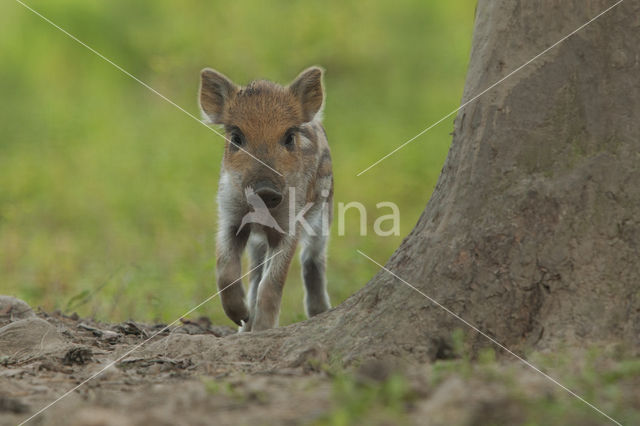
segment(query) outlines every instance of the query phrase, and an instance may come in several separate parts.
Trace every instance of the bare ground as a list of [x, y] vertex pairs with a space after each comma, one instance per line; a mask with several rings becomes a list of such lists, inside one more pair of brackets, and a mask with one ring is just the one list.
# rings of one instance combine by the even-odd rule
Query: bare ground
[[[19, 424], [123, 355], [136, 348], [113, 365], [32, 419], [29, 424], [54, 425], [297, 424], [522, 424], [531, 419], [532, 412], [542, 407], [553, 411], [558, 404], [569, 408], [562, 411], [562, 423], [610, 424], [605, 417], [575, 400], [549, 381], [519, 364], [492, 361], [481, 368], [468, 361], [426, 363], [374, 358], [347, 366], [319, 346], [311, 346], [291, 357], [268, 355], [273, 346], [264, 343], [269, 336], [251, 340], [266, 348], [263, 353], [229, 327], [212, 326], [204, 317], [194, 321], [187, 320], [159, 334], [140, 347], [135, 347], [163, 329], [164, 325], [132, 322], [107, 324], [58, 313], [34, 312], [25, 302], [0, 295], [0, 425]], [[617, 412], [629, 419], [636, 418], [640, 398], [633, 391], [640, 382], [636, 372], [627, 376], [619, 391], [630, 395]], [[545, 423], [550, 418], [545, 414], [534, 418]], [[446, 351], [439, 358], [453, 358]]]

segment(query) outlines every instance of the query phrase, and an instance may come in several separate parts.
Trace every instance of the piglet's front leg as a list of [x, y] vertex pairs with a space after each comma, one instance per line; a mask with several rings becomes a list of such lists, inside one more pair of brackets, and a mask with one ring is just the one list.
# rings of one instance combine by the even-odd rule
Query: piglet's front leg
[[245, 299], [244, 289], [241, 279], [242, 270], [241, 259], [242, 252], [247, 241], [248, 233], [242, 232], [236, 236], [235, 227], [225, 227], [219, 230], [217, 244], [217, 283], [224, 310], [228, 317], [238, 325], [242, 325], [242, 321], [247, 321], [249, 318], [249, 311]]
[[258, 288], [255, 316], [253, 319], [252, 331], [257, 331], [264, 330], [276, 327], [278, 323], [282, 294], [288, 271], [295, 252], [298, 238], [288, 235], [282, 238], [276, 246], [269, 249], [269, 257], [273, 256], [269, 262], [267, 270], [264, 273]]

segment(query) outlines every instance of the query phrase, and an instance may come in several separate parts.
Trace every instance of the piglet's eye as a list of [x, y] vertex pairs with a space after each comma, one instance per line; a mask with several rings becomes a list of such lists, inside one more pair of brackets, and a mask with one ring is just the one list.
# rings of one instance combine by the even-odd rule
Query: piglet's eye
[[241, 147], [244, 145], [244, 139], [238, 134], [232, 134], [231, 138], [231, 142], [230, 146], [231, 150], [236, 151]]
[[287, 135], [284, 141], [284, 145], [287, 150], [292, 151], [295, 147], [295, 139], [294, 134], [291, 133]]

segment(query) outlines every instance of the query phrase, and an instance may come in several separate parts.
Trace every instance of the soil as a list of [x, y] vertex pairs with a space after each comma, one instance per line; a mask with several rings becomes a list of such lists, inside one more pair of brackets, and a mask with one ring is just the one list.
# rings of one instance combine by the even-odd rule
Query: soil
[[328, 378], [308, 373], [303, 367], [266, 370], [241, 359], [233, 362], [220, 363], [202, 356], [201, 348], [210, 340], [219, 340], [237, 333], [229, 327], [213, 326], [205, 317], [194, 321], [183, 320], [181, 324], [164, 330], [165, 324], [146, 324], [130, 321], [117, 324], [108, 324], [59, 313], [34, 312], [27, 304], [15, 298], [0, 295], [0, 425], [19, 424], [68, 391], [100, 371], [104, 371], [65, 397], [32, 420], [33, 424], [50, 425], [67, 424], [78, 425], [206, 424], [220, 424], [269, 423], [277, 424], [309, 421], [321, 415], [327, 408], [330, 387]]
[[[34, 312], [27, 304], [17, 299], [0, 296], [0, 411], [1, 425], [18, 424], [100, 371], [105, 370], [31, 420], [33, 424], [59, 425], [228, 424], [300, 424], [321, 421], [332, 408], [332, 375], [315, 367], [307, 360], [323, 358], [319, 350], [311, 350], [312, 355], [278, 364], [265, 357], [262, 361], [247, 351], [246, 356], [229, 357], [208, 355], [207, 349], [227, 340], [229, 348], [238, 344], [235, 330], [227, 327], [213, 326], [204, 318], [193, 321], [185, 320], [179, 325], [165, 330], [165, 324], [145, 324], [131, 321], [117, 324], [108, 324], [59, 313]], [[417, 374], [412, 381], [417, 395], [424, 395], [427, 406], [414, 410], [415, 421], [432, 405], [452, 404], [446, 387], [465, 387], [458, 383], [448, 383], [443, 391], [434, 393], [432, 398], [426, 398], [431, 393], [424, 385], [424, 378]], [[387, 377], [389, 368], [384, 364], [364, 364], [359, 374], [368, 380], [381, 381]]]
[[[347, 410], [346, 424], [354, 423], [353, 416], [349, 417], [349, 394], [336, 394], [336, 370], [326, 367], [333, 362], [320, 346], [296, 352], [294, 357], [268, 355], [273, 346], [265, 343], [267, 339], [279, 341], [278, 334], [261, 333], [238, 335], [234, 329], [213, 325], [205, 318], [182, 320], [181, 324], [167, 328], [164, 324], [148, 324], [131, 321], [109, 324], [59, 313], [34, 312], [26, 303], [12, 297], [0, 296], [0, 425], [18, 424], [30, 418], [28, 424], [49, 425], [184, 425], [213, 424], [219, 425], [260, 424], [336, 424], [336, 406]], [[519, 364], [504, 365], [513, 373], [505, 383], [455, 375], [434, 382], [434, 370], [430, 364], [403, 363], [399, 360], [372, 359], [350, 367], [356, 401], [361, 401], [357, 395], [401, 372], [408, 386], [399, 417], [390, 419], [375, 415], [368, 418], [367, 424], [431, 424], [435, 425], [468, 424], [518, 424], [524, 421], [518, 400], [510, 394], [515, 382], [525, 395], [535, 398], [568, 397], [553, 384]], [[607, 422], [587, 408], [586, 415], [598, 424]], [[73, 391], [32, 419], [30, 417], [71, 390]], [[254, 341], [266, 350], [257, 350]]]

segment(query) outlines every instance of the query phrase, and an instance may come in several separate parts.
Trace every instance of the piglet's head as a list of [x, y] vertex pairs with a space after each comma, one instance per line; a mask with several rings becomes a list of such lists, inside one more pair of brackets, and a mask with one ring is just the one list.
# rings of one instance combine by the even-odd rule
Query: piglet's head
[[205, 119], [210, 123], [224, 126], [226, 141], [222, 172], [228, 174], [228, 179], [243, 190], [250, 186], [264, 201], [269, 209], [278, 207], [286, 196], [287, 187], [297, 186], [305, 174], [305, 166], [309, 157], [315, 155], [315, 144], [305, 136], [305, 130], [311, 122], [320, 120], [324, 97], [322, 81], [323, 71], [318, 67], [311, 67], [302, 72], [290, 85], [284, 86], [265, 80], [254, 81], [244, 87], [237, 85], [227, 77], [217, 71], [207, 68], [202, 71], [199, 95], [200, 106]]

